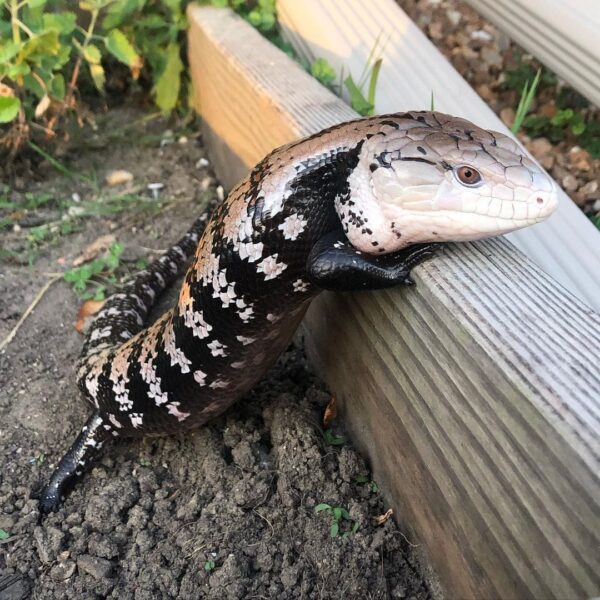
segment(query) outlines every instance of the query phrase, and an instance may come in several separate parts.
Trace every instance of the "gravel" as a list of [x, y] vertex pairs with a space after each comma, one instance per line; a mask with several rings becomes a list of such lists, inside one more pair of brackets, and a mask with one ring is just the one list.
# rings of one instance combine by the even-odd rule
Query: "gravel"
[[[520, 94], [503, 86], [507, 71], [513, 71], [522, 61], [532, 65], [534, 73], [541, 64], [465, 3], [458, 0], [397, 0], [400, 7], [404, 10], [461, 74], [510, 128], [513, 122]], [[600, 224], [599, 198], [600, 159], [593, 159], [587, 151], [579, 147], [575, 136], [569, 135], [560, 143], [553, 143], [546, 138], [530, 138], [522, 132], [518, 136], [535, 157], [583, 211], [589, 216], [596, 216]], [[552, 117], [557, 111], [555, 101], [564, 84], [560, 80], [557, 84], [545, 87], [536, 94], [531, 113]], [[580, 110], [586, 118], [600, 120], [599, 107], [589, 106]]]

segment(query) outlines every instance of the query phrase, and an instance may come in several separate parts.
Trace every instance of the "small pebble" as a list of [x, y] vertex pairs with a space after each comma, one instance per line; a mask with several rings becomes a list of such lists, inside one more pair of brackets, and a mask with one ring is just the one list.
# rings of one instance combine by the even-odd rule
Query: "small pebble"
[[219, 200], [219, 201], [223, 201], [224, 199], [224, 190], [222, 186], [220, 184], [216, 189], [216, 193]]
[[200, 169], [205, 168], [209, 165], [209, 161], [206, 158], [202, 157], [196, 162], [195, 167], [196, 169]]
[[581, 187], [580, 191], [587, 197], [594, 197], [597, 192], [598, 192], [600, 184], [597, 180], [592, 180], [587, 183]]
[[470, 36], [472, 40], [488, 42], [493, 40], [493, 36], [488, 32], [484, 30], [476, 30], [471, 32]]
[[566, 192], [571, 193], [577, 190], [578, 185], [578, 181], [573, 175], [569, 174], [562, 179], [561, 183]]
[[108, 186], [115, 186], [120, 185], [131, 182], [134, 177], [132, 173], [126, 170], [115, 170], [106, 175], [105, 179]]

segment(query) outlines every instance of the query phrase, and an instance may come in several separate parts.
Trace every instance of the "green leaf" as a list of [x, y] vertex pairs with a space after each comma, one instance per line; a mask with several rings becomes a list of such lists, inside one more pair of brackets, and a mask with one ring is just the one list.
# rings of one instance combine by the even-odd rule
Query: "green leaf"
[[105, 31], [108, 31], [119, 26], [136, 12], [142, 9], [146, 3], [146, 0], [121, 0], [110, 5], [107, 14], [104, 19], [102, 24]]
[[583, 117], [580, 113], [577, 113], [571, 121], [571, 130], [574, 135], [578, 136], [584, 133], [586, 126]]
[[76, 17], [75, 13], [68, 11], [63, 11], [61, 12], [43, 14], [43, 19], [44, 29], [48, 30], [52, 29], [63, 35], [69, 35], [74, 31], [76, 24]]
[[0, 96], [0, 123], [7, 123], [15, 119], [19, 113], [20, 108], [21, 104], [19, 98], [10, 96]]
[[55, 30], [49, 30], [41, 34], [30, 38], [24, 45], [19, 55], [20, 60], [27, 58], [30, 60], [39, 60], [48, 55], [56, 55], [59, 51], [61, 47], [58, 37], [58, 32]]
[[66, 90], [64, 78], [62, 74], [56, 74], [53, 78], [50, 84], [50, 91], [51, 95], [60, 100], [64, 100]]
[[348, 512], [345, 508], [340, 508], [342, 518], [349, 521], [352, 520]]
[[46, 0], [28, 0], [27, 4], [30, 9], [35, 9], [43, 7], [46, 3]]
[[204, 567], [205, 571], [209, 572], [213, 570], [215, 567], [215, 562], [211, 560], [207, 560], [204, 565]]
[[165, 21], [160, 15], [156, 14], [151, 14], [142, 18], [138, 23], [139, 27], [143, 29], [145, 28], [152, 29], [159, 29], [165, 26]]
[[[374, 108], [375, 100], [376, 88], [379, 74], [382, 64], [383, 59], [379, 58], [372, 66], [370, 79], [367, 100], [370, 105]], [[373, 113], [371, 111], [370, 117]]]
[[313, 62], [310, 68], [311, 73], [318, 81], [324, 85], [328, 86], [335, 80], [336, 76], [335, 70], [333, 68], [328, 62], [325, 58], [319, 58]]
[[566, 108], [566, 109], [558, 111], [551, 119], [551, 124], [559, 126], [566, 125], [572, 119], [574, 115], [574, 111], [570, 108]]
[[98, 90], [102, 92], [104, 91], [105, 77], [105, 73], [103, 67], [99, 64], [89, 64], [90, 73], [95, 85]]
[[89, 44], [83, 48], [83, 55], [87, 62], [92, 65], [96, 65], [100, 64], [101, 60], [101, 55], [100, 51], [97, 47], [92, 44]]
[[367, 101], [363, 94], [354, 81], [351, 75], [350, 75], [343, 81], [349, 94], [352, 108], [358, 112], [361, 116], [367, 116], [371, 115], [375, 107]]
[[342, 517], [342, 509], [339, 507], [335, 507], [331, 510], [333, 510], [333, 515], [336, 521], [339, 521]]
[[168, 45], [166, 53], [166, 62], [163, 71], [157, 80], [153, 90], [156, 103], [163, 113], [168, 114], [175, 108], [179, 95], [181, 80], [180, 75], [183, 69], [183, 64], [180, 57], [179, 45], [174, 42]]
[[7, 40], [0, 44], [0, 63], [8, 62], [11, 59], [19, 52], [23, 45], [22, 43], [15, 43], [11, 40]]
[[334, 435], [330, 429], [324, 431], [324, 440], [327, 445], [335, 446], [339, 446], [345, 444], [345, 438], [342, 436], [338, 436]]
[[10, 536], [10, 534], [3, 529], [0, 529], [0, 540], [4, 540], [9, 538]]
[[107, 50], [118, 60], [131, 68], [139, 64], [140, 58], [133, 46], [122, 31], [118, 29], [112, 29], [104, 40]]
[[339, 524], [336, 520], [331, 524], [330, 531], [330, 536], [333, 538], [337, 537], [339, 533]]
[[314, 512], [317, 513], [318, 513], [324, 510], [331, 510], [331, 505], [330, 505], [326, 503], [321, 503], [316, 506], [315, 505]]

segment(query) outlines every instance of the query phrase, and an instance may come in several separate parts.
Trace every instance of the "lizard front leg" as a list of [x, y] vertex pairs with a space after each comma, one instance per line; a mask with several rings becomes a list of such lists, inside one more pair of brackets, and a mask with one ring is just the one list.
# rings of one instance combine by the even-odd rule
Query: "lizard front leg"
[[412, 268], [424, 260], [434, 255], [440, 244], [418, 244], [390, 254], [376, 256], [357, 251], [349, 242], [341, 231], [335, 231], [322, 238], [312, 249], [307, 262], [307, 271], [309, 280], [322, 289], [340, 291], [374, 290], [391, 287], [399, 284], [408, 285], [415, 284], [409, 275]]

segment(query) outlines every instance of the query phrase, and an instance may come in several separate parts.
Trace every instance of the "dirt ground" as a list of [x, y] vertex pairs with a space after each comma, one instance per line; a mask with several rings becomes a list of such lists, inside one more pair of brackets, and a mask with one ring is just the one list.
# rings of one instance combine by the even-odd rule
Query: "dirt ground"
[[[431, 598], [432, 594], [410, 544], [392, 519], [377, 527], [371, 519], [387, 511], [381, 489], [372, 482], [368, 467], [349, 443], [328, 445], [321, 428], [322, 414], [330, 398], [321, 382], [310, 373], [299, 341], [287, 350], [267, 378], [225, 415], [190, 436], [118, 442], [106, 448], [102, 460], [72, 491], [60, 511], [40, 521], [35, 496], [84, 422], [88, 409], [76, 392], [74, 366], [83, 340], [73, 327], [79, 301], [63, 280], [53, 284], [0, 357], [0, 600], [117, 598], [124, 599], [197, 598], [237, 599], [246, 598]], [[161, 119], [136, 123], [141, 114], [119, 110], [107, 118], [95, 135], [90, 132], [60, 160], [76, 173], [95, 173], [101, 185], [91, 192], [88, 182], [57, 175], [47, 164], [35, 169], [35, 175], [17, 177], [10, 198], [18, 203], [26, 192], [94, 201], [127, 188], [107, 189], [102, 182], [111, 169], [128, 169], [134, 176], [129, 189], [153, 202], [163, 201], [158, 213], [122, 211], [108, 216], [81, 219], [81, 231], [59, 236], [46, 246], [40, 245], [33, 266], [23, 266], [28, 226], [57, 216], [51, 207], [16, 215], [16, 225], [0, 233], [7, 261], [0, 263], [0, 340], [4, 339], [52, 273], [64, 271], [91, 241], [110, 232], [125, 246], [124, 256], [133, 259], [149, 255], [148, 248], [163, 249], [183, 232], [217, 191], [196, 130], [170, 135]], [[314, 507], [325, 502], [348, 510], [337, 537], [331, 537], [331, 512], [315, 512]], [[164, 183], [159, 199], [154, 201], [146, 190], [147, 183]]]

